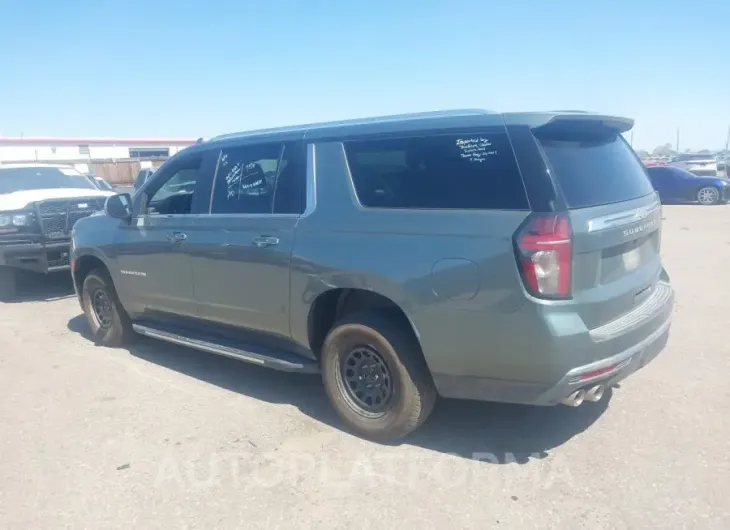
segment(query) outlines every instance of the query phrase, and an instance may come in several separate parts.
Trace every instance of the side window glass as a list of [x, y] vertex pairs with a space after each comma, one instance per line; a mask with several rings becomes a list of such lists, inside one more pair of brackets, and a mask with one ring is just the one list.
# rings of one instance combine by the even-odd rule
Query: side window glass
[[675, 182], [683, 179], [684, 176], [682, 172], [676, 168], [666, 168], [662, 175], [663, 179], [670, 181]]
[[303, 214], [306, 204], [306, 154], [304, 144], [296, 142], [285, 144], [274, 192], [274, 206], [273, 213], [278, 214]]
[[279, 143], [249, 146], [238, 146], [221, 149], [214, 187], [211, 214], [264, 214], [272, 212], [276, 180], [283, 146]]
[[500, 130], [472, 133], [346, 142], [345, 147], [357, 196], [364, 207], [423, 209], [497, 209], [520, 210], [529, 208], [525, 190], [506, 131]]
[[193, 200], [202, 160], [201, 158], [197, 157], [186, 161], [151, 195], [147, 202], [146, 215], [154, 215], [188, 214], [192, 213]]

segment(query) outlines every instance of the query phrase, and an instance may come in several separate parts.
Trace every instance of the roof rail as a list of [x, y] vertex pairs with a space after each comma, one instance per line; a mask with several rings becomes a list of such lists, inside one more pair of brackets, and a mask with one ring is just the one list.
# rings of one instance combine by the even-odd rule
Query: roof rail
[[452, 110], [432, 111], [389, 115], [373, 117], [342, 120], [272, 128], [244, 131], [219, 135], [210, 138], [210, 141], [214, 141], [267, 133], [288, 132], [305, 132], [309, 130], [352, 126], [397, 121], [415, 120], [432, 118], [466, 116], [484, 114], [495, 114], [495, 112], [482, 109], [450, 109]]

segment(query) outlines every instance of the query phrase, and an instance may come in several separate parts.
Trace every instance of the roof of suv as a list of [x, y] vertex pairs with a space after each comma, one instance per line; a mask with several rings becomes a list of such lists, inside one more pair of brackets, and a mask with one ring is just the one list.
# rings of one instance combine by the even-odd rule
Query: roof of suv
[[299, 133], [304, 134], [316, 131], [325, 131], [339, 129], [344, 127], [352, 129], [362, 126], [383, 125], [432, 119], [451, 119], [461, 117], [491, 115], [496, 113], [480, 109], [458, 109], [454, 110], [423, 112], [354, 119], [307, 124], [275, 128], [247, 131], [221, 135], [213, 137], [209, 141], [214, 141], [280, 133]]
[[630, 130], [634, 123], [631, 119], [601, 114], [578, 111], [516, 112], [508, 113], [501, 113], [480, 109], [457, 109], [451, 110], [423, 112], [299, 125], [248, 131], [219, 135], [199, 142], [187, 148], [186, 152], [214, 144], [275, 137], [279, 141], [289, 141], [306, 139], [319, 140], [333, 139], [340, 137], [413, 131], [418, 130], [444, 128], [452, 129], [484, 126], [486, 121], [493, 120], [495, 125], [526, 125], [532, 128], [540, 127], [557, 119], [586, 120], [598, 120], [610, 123], [612, 127], [622, 132]]

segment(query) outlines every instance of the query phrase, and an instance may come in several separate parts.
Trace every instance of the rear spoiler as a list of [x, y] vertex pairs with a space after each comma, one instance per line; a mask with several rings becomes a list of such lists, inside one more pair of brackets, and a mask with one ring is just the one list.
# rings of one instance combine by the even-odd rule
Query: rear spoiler
[[541, 131], [546, 131], [568, 125], [590, 128], [592, 130], [598, 127], [620, 133], [624, 133], [630, 130], [634, 124], [634, 120], [627, 118], [603, 115], [583, 114], [572, 114], [570, 115], [558, 115], [551, 118], [544, 124], [538, 127], [533, 128], [536, 132]]
[[550, 112], [528, 113], [508, 113], [504, 115], [506, 125], [527, 125], [532, 129], [536, 131], [541, 130], [547, 130], [569, 124], [583, 124], [586, 126], [597, 125], [620, 133], [624, 133], [630, 130], [634, 125], [634, 120], [629, 118], [593, 113], [577, 111], [554, 111]]

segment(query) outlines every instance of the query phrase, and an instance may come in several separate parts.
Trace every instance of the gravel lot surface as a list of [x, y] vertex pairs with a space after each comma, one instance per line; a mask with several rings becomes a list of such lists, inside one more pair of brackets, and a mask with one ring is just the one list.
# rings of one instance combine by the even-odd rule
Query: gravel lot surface
[[441, 400], [428, 424], [402, 444], [386, 446], [364, 441], [343, 431], [328, 404], [318, 377], [285, 374], [145, 339], [128, 350], [98, 348], [85, 336], [87, 327], [66, 276], [27, 279], [19, 303], [0, 304], [0, 522], [2, 528], [389, 528], [664, 528], [730, 528], [730, 420], [728, 309], [724, 272], [730, 268], [730, 207], [666, 206], [662, 253], [678, 296], [669, 346], [655, 361], [629, 379], [604, 402], [578, 407], [538, 408]]

